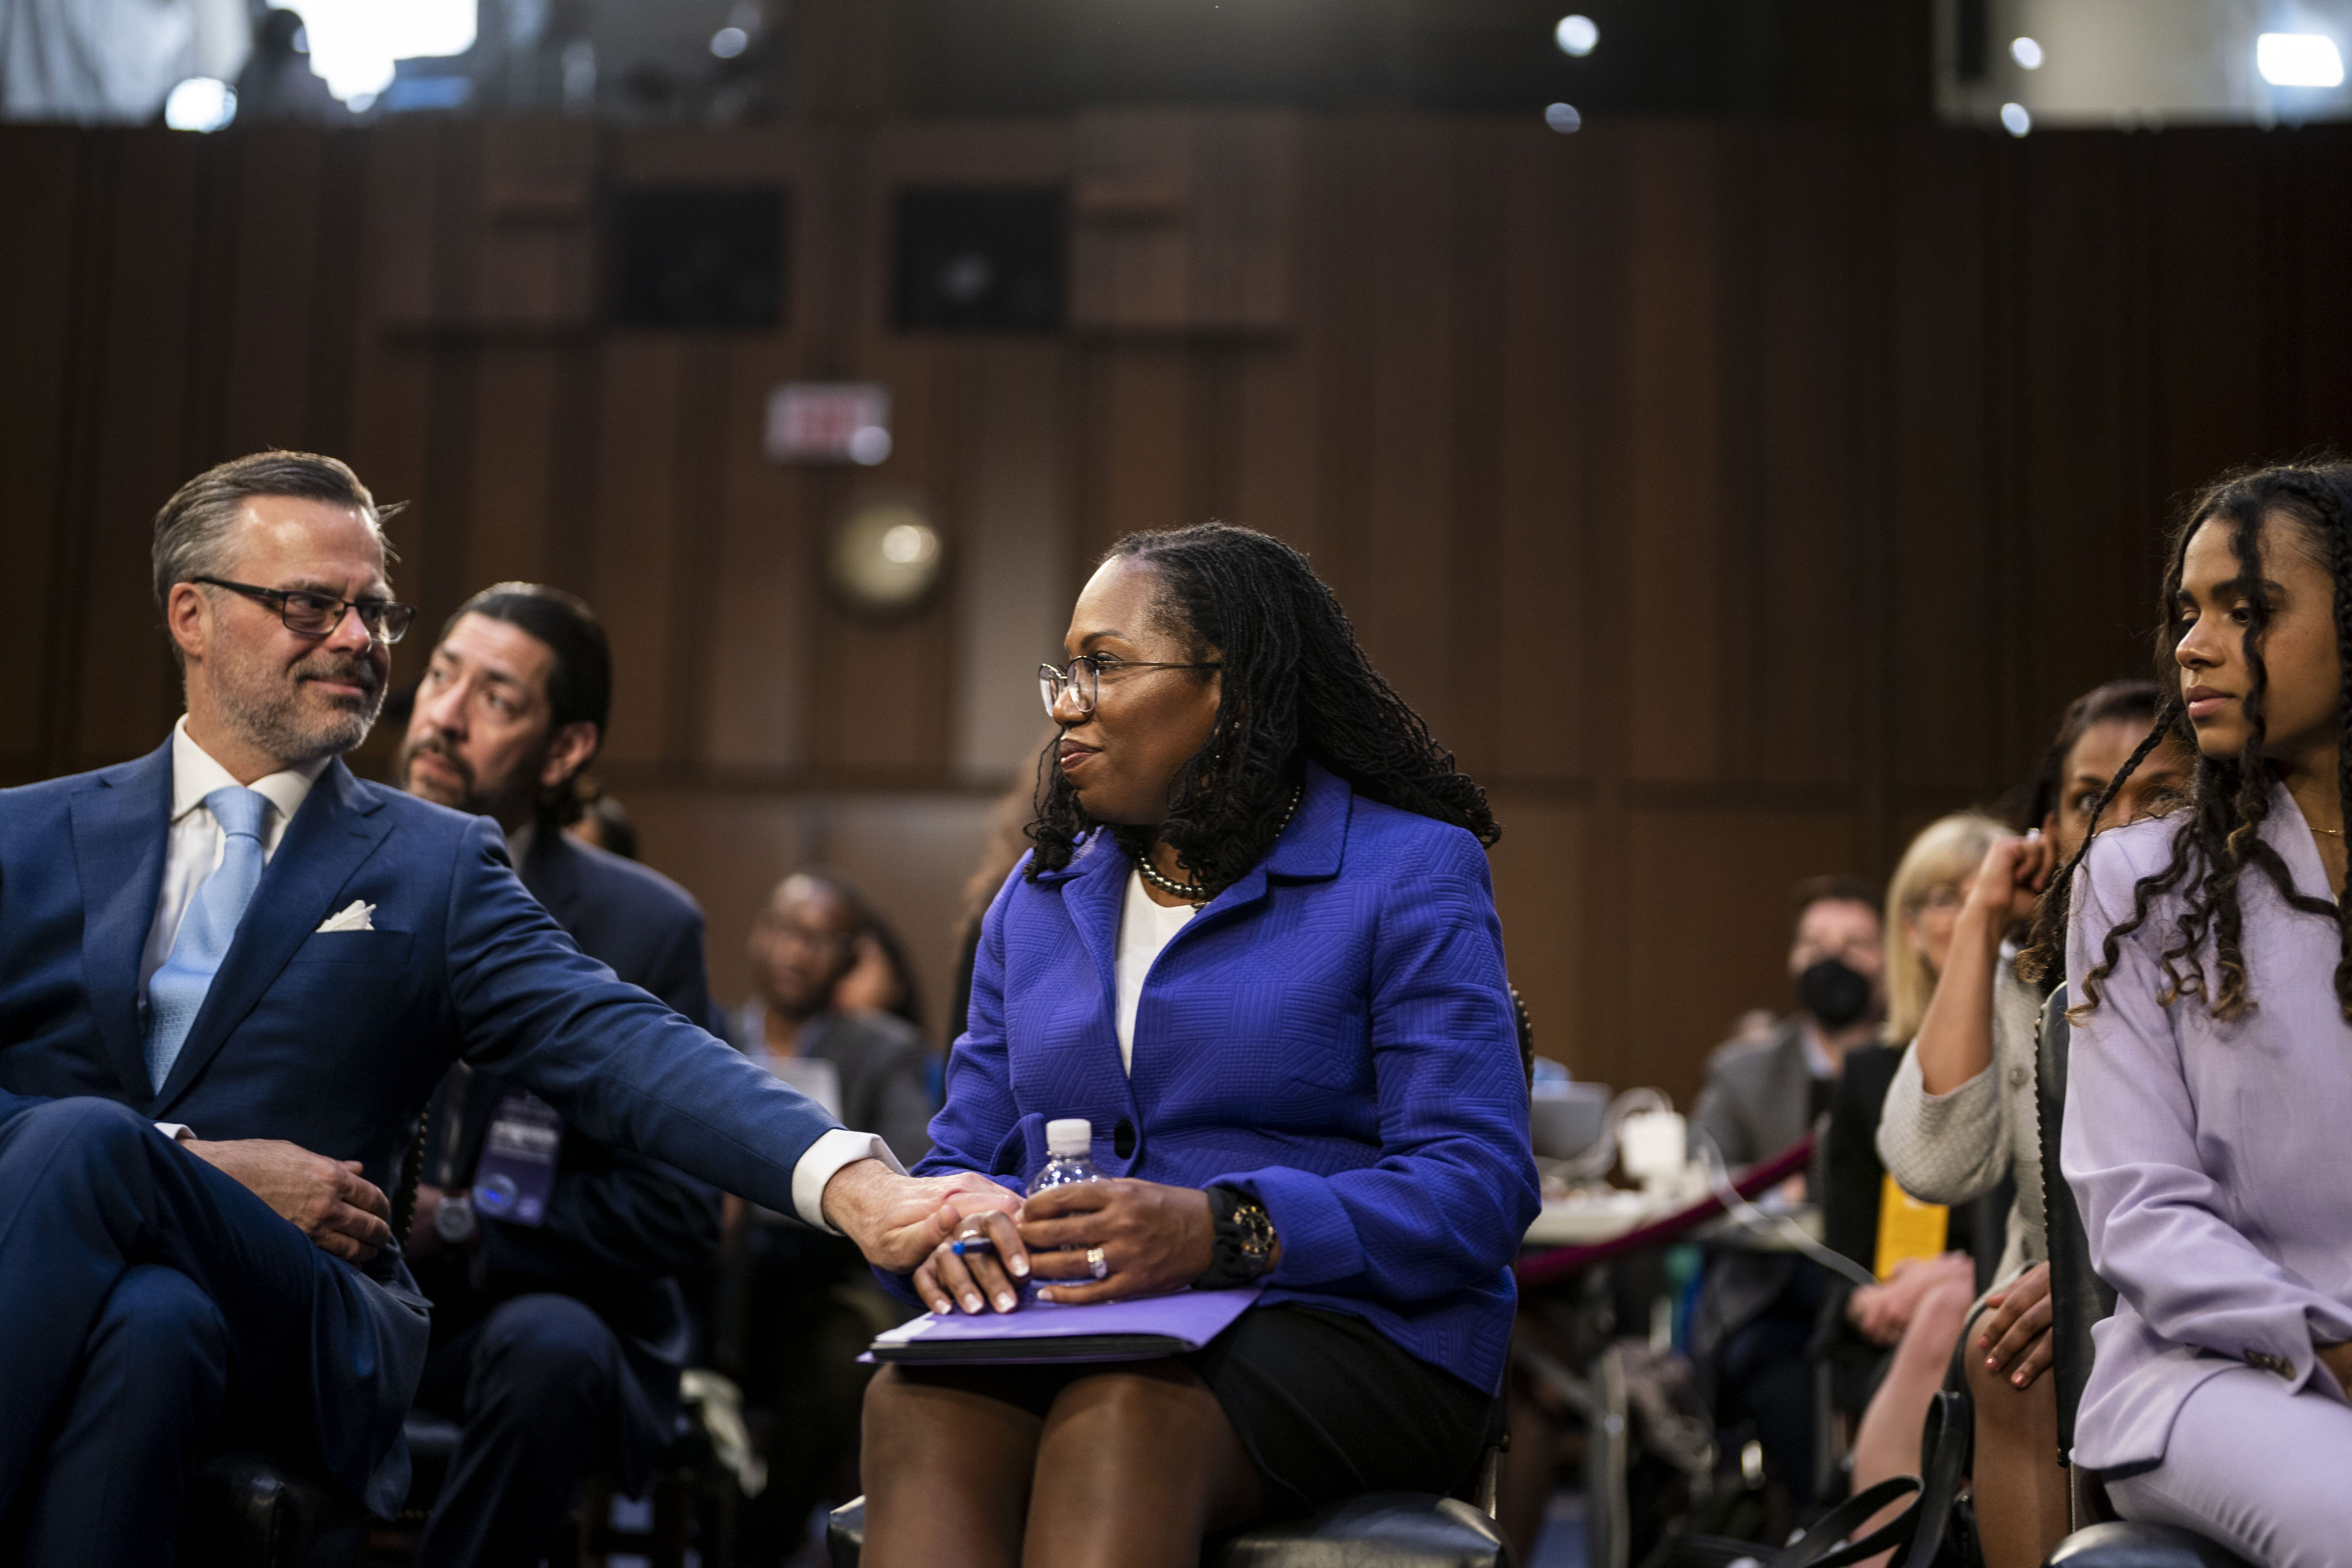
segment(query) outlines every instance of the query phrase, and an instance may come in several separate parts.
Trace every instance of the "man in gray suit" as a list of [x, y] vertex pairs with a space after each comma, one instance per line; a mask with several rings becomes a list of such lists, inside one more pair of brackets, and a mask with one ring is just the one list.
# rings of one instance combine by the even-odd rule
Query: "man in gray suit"
[[[1787, 964], [1801, 1005], [1763, 1035], [1727, 1043], [1716, 1050], [1692, 1117], [1696, 1135], [1711, 1141], [1734, 1173], [1794, 1143], [1827, 1111], [1846, 1052], [1875, 1038], [1884, 1012], [1883, 924], [1878, 893], [1857, 878], [1823, 876], [1800, 884], [1795, 891], [1797, 920]], [[1691, 1330], [1694, 1358], [1714, 1375], [1718, 1412], [1727, 1423], [1753, 1421], [1768, 1475], [1800, 1510], [1811, 1502], [1813, 1430], [1809, 1346], [1823, 1295], [1820, 1267], [1791, 1253], [1723, 1252], [1711, 1259]]]

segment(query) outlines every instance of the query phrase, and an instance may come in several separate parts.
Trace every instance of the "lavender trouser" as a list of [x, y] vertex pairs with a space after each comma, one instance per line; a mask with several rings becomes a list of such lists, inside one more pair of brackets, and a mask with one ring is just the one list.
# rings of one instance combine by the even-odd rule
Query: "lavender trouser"
[[2352, 1560], [2352, 1408], [2315, 1387], [2296, 1394], [2271, 1373], [2242, 1365], [2216, 1374], [2195, 1388], [2177, 1415], [2161, 1464], [2152, 1469], [2106, 1482], [2110, 1501], [2126, 1519], [2173, 1524], [2207, 1535], [2265, 1568], [2342, 1568]]

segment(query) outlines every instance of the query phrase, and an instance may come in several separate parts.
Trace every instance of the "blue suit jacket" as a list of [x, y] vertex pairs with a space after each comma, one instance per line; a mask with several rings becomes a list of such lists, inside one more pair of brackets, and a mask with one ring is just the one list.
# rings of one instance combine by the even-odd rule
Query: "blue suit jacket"
[[[0, 793], [0, 1091], [31, 1097], [99, 1096], [193, 1128], [205, 1139], [277, 1138], [363, 1164], [370, 1181], [394, 1191], [420, 1108], [456, 1058], [523, 1082], [593, 1138], [643, 1151], [725, 1189], [789, 1213], [793, 1163], [834, 1122], [818, 1108], [663, 1004], [585, 956], [515, 878], [498, 826], [354, 778], [340, 761], [329, 764], [288, 827], [162, 1091], [150, 1086], [142, 1051], [137, 994], [139, 959], [159, 900], [172, 784], [169, 743], [136, 763]], [[408, 1468], [398, 1428], [420, 1369], [426, 1325], [404, 1267], [390, 1248], [368, 1270], [387, 1366], [363, 1388], [318, 1390], [320, 1442], [337, 1479], [382, 1513], [398, 1510]], [[356, 899], [375, 904], [373, 931], [318, 932], [318, 924]]]
[[1259, 866], [1199, 912], [1161, 951], [1140, 994], [1130, 1075], [1123, 1070], [1115, 1029], [1115, 949], [1130, 864], [1106, 833], [1091, 835], [1067, 868], [1025, 880], [1026, 861], [1000, 891], [982, 924], [967, 1032], [953, 1047], [926, 1171], [978, 1170], [1018, 1189], [1044, 1164], [1045, 1121], [1082, 1115], [1094, 1123], [1096, 1163], [1105, 1173], [1194, 1187], [1227, 1184], [1255, 1194], [1270, 1212], [1283, 1248], [1264, 1302], [1292, 1301], [1360, 1316], [1406, 1350], [1483, 1389], [1499, 1389], [1516, 1300], [1509, 1264], [1541, 1202], [1528, 1135], [1528, 1100], [1485, 853], [1468, 832], [1357, 796], [1343, 781], [1311, 764], [1296, 819]]

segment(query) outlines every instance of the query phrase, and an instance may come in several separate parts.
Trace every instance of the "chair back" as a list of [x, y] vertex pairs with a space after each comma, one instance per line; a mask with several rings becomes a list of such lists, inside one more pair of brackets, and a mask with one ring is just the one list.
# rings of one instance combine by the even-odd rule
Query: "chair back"
[[2053, 1319], [2053, 1371], [2057, 1408], [2057, 1441], [2062, 1463], [2074, 1447], [2076, 1413], [2093, 1363], [2092, 1327], [2113, 1312], [2116, 1294], [2093, 1270], [2084, 1223], [2060, 1166], [2070, 1044], [2067, 988], [2062, 984], [2048, 999], [2042, 1013], [2037, 1041], [2037, 1093], [2045, 1217], [2050, 1258]]

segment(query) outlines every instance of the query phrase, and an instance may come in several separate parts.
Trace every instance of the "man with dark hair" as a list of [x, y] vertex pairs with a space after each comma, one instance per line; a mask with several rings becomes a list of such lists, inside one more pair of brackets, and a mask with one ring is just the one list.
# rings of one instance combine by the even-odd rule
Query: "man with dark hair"
[[421, 1109], [457, 1058], [529, 1088], [583, 1131], [851, 1238], [884, 1268], [911, 1268], [975, 1205], [1011, 1206], [994, 1184], [905, 1178], [876, 1137], [854, 1132], [662, 1003], [584, 955], [515, 879], [498, 826], [354, 778], [339, 758], [367, 735], [412, 611], [391, 598], [378, 509], [348, 468], [331, 459], [271, 452], [222, 466], [189, 482], [157, 516], [156, 597], [184, 669], [187, 711], [156, 752], [121, 765], [0, 794], [0, 1559], [44, 1563], [146, 1563], [177, 1539], [190, 1467], [229, 1433], [317, 1471], [387, 1518], [403, 1506], [410, 1466], [401, 1431], [427, 1351], [427, 1312], [388, 1223]]
[[[1692, 1119], [1696, 1141], [1707, 1141], [1733, 1172], [1793, 1145], [1827, 1112], [1846, 1052], [1874, 1038], [1884, 1014], [1884, 937], [1880, 899], [1870, 884], [1850, 875], [1810, 878], [1792, 889], [1796, 922], [1785, 964], [1800, 1006], [1760, 1037], [1732, 1041], [1715, 1050]], [[1693, 1358], [1713, 1373], [1720, 1411], [1753, 1421], [1768, 1476], [1799, 1510], [1812, 1501], [1813, 1414], [1810, 1347], [1824, 1287], [1820, 1266], [1793, 1254], [1734, 1251], [1712, 1258], [1693, 1318]]]
[[[715, 1191], [645, 1155], [603, 1142], [568, 1125], [520, 1084], [458, 1063], [434, 1103], [435, 1135], [406, 1246], [436, 1314], [419, 1404], [463, 1421], [463, 1436], [420, 1542], [418, 1563], [428, 1565], [530, 1561], [550, 1554], [582, 1476], [600, 1464], [616, 1467], [625, 1492], [638, 1491], [668, 1438], [692, 1335], [677, 1275], [707, 1262], [718, 1245], [719, 1201]], [[576, 784], [602, 747], [612, 684], [608, 640], [586, 603], [557, 588], [511, 582], [478, 593], [448, 619], [420, 682], [394, 776], [413, 795], [497, 821], [523, 884], [585, 952], [697, 1023], [711, 1018], [700, 911], [688, 894], [656, 872], [581, 843], [560, 826], [581, 811]], [[534, 1128], [562, 1131], [535, 1159], [515, 1159]], [[532, 1189], [509, 1194], [496, 1184], [520, 1176]]]

